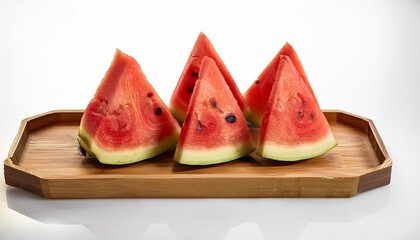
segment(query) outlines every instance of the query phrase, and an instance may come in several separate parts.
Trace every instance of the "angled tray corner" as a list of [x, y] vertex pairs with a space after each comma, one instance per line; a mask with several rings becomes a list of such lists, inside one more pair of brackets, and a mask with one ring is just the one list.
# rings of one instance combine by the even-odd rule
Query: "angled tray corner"
[[47, 198], [125, 198], [129, 197], [190, 198], [216, 197], [221, 198], [254, 197], [349, 197], [390, 183], [392, 162], [372, 120], [339, 110], [328, 110], [324, 111], [339, 145], [322, 156], [302, 161], [289, 163], [267, 160], [253, 154], [225, 164], [204, 167], [184, 166], [176, 163], [172, 160], [173, 152], [163, 154], [152, 159], [129, 165], [121, 166], [102, 165], [95, 159], [83, 157], [77, 150], [77, 134], [83, 110], [58, 110], [42, 114], [23, 120], [9, 153], [8, 157], [4, 162], [4, 172], [6, 184], [27, 190]]

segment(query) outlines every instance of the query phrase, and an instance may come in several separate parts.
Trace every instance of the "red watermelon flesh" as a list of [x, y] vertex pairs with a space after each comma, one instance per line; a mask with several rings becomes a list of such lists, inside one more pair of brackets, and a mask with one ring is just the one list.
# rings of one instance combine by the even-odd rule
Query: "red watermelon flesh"
[[180, 127], [158, 95], [147, 80], [136, 60], [118, 49], [106, 74], [98, 87], [95, 95], [88, 105], [81, 120], [78, 137], [80, 146], [103, 163], [110, 164], [125, 164], [135, 162], [155, 156], [169, 149], [175, 145], [180, 131]]
[[337, 145], [327, 120], [321, 110], [313, 93], [299, 73], [292, 60], [287, 56], [281, 56], [276, 76], [268, 102], [265, 114], [262, 123], [256, 151], [257, 154], [270, 159], [293, 161], [305, 159], [321, 155], [333, 148]]
[[287, 42], [281, 49], [258, 77], [249, 88], [244, 95], [244, 97], [250, 109], [251, 113], [249, 117], [250, 121], [257, 126], [261, 126], [262, 119], [264, 115], [267, 104], [275, 78], [281, 56], [285, 55], [289, 57], [293, 63], [299, 74], [302, 79], [307, 86], [310, 92], [314, 95], [314, 94], [302, 65], [293, 47]]
[[208, 57], [203, 57], [199, 76], [199, 80], [196, 81], [194, 90], [182, 128], [173, 160], [183, 164], [194, 165], [206, 165], [220, 163], [230, 161], [246, 155], [254, 151], [255, 145], [243, 113], [225, 81], [214, 60]]
[[174, 90], [169, 103], [169, 110], [178, 121], [182, 123], [185, 117], [193, 90], [196, 82], [199, 76], [201, 62], [203, 57], [206, 56], [212, 58], [215, 62], [228, 86], [230, 90], [233, 94], [241, 110], [248, 114], [249, 109], [244, 98], [227, 68], [211, 43], [205, 34], [200, 33], [190, 54], [183, 71]]

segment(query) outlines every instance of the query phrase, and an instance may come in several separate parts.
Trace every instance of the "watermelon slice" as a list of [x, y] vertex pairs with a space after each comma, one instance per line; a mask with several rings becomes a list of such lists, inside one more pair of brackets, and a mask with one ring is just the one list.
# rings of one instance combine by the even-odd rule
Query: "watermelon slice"
[[213, 58], [223, 77], [229, 87], [242, 111], [244, 111], [246, 115], [250, 113], [250, 111], [246, 103], [244, 98], [231, 75], [222, 60], [205, 34], [200, 33], [190, 54], [176, 87], [173, 92], [172, 96], [169, 103], [169, 110], [178, 121], [182, 123], [185, 117], [193, 90], [196, 82], [199, 76], [201, 62], [203, 57], [206, 56]]
[[250, 109], [251, 113], [248, 118], [251, 122], [257, 126], [261, 126], [262, 119], [264, 115], [266, 107], [271, 91], [275, 78], [281, 56], [284, 55], [288, 56], [292, 61], [302, 79], [307, 86], [310, 92], [314, 95], [313, 91], [310, 85], [305, 72], [301, 63], [295, 51], [291, 45], [286, 42], [286, 43], [262, 72], [259, 76], [245, 93], [244, 97]]
[[94, 97], [88, 105], [82, 117], [79, 129], [78, 140], [81, 147], [101, 162], [107, 164], [125, 164], [137, 162], [157, 155], [169, 149], [175, 145], [180, 131], [180, 127], [158, 95], [147, 80], [136, 60], [117, 49], [112, 63], [98, 88]]
[[185, 120], [183, 124], [175, 153], [174, 160], [182, 164], [195, 165], [206, 165], [220, 163], [230, 161], [246, 155], [254, 151], [255, 145], [253, 140], [245, 118], [233, 95], [225, 81], [214, 60], [208, 57], [203, 57], [200, 70], [199, 77], [195, 84], [195, 89], [192, 95]]
[[257, 146], [256, 153], [266, 158], [277, 160], [293, 161], [311, 158], [322, 154], [333, 148], [337, 145], [327, 120], [321, 110], [313, 93], [306, 82], [301, 76], [290, 57], [286, 56], [280, 56], [277, 73], [267, 105], [266, 112], [263, 119]]

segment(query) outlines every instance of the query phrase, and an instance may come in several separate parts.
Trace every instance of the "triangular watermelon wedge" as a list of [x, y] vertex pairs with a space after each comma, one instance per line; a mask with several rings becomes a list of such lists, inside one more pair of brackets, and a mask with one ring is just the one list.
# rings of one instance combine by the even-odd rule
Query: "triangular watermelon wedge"
[[322, 154], [337, 146], [336, 142], [328, 122], [320, 108], [316, 99], [313, 93], [299, 73], [292, 60], [287, 56], [280, 56], [278, 68], [273, 86], [269, 97], [265, 114], [263, 118], [257, 145], [256, 153], [266, 158], [277, 160], [293, 161], [311, 158]]
[[307, 78], [306, 74], [294, 48], [287, 42], [285, 44], [261, 73], [245, 93], [244, 97], [250, 109], [251, 113], [249, 116], [250, 121], [257, 126], [261, 126], [262, 119], [264, 115], [269, 96], [274, 82], [280, 59], [282, 55], [288, 56], [291, 60], [296, 68], [300, 76], [312, 94], [314, 95], [313, 91]]
[[201, 32], [198, 37], [187, 61], [183, 71], [174, 90], [168, 106], [170, 111], [177, 120], [182, 123], [185, 117], [193, 90], [196, 82], [199, 76], [201, 62], [203, 57], [206, 56], [212, 58], [215, 62], [234, 97], [242, 111], [247, 115], [250, 111], [243, 96], [230, 73], [208, 38], [205, 34]]
[[200, 70], [199, 77], [195, 84], [195, 88], [192, 95], [185, 120], [183, 124], [174, 157], [174, 160], [182, 164], [195, 165], [206, 165], [227, 162], [244, 156], [254, 151], [255, 145], [245, 118], [233, 95], [225, 81], [214, 60], [208, 57], [203, 57]]
[[180, 131], [180, 127], [158, 95], [147, 80], [136, 60], [117, 49], [110, 67], [98, 87], [95, 95], [88, 105], [82, 117], [79, 129], [78, 140], [81, 147], [101, 162], [107, 164], [127, 164], [150, 158], [168, 150], [175, 145]]

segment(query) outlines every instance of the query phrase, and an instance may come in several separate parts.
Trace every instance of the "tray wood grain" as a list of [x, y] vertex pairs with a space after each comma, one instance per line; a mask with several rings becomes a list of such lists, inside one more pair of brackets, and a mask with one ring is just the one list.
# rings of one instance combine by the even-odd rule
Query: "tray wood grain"
[[324, 111], [338, 143], [336, 148], [319, 157], [297, 162], [283, 162], [268, 160], [253, 154], [228, 163], [209, 166], [187, 166], [176, 163], [172, 160], [173, 152], [168, 152], [157, 157], [130, 165], [118, 166], [103, 165], [93, 158], [86, 158], [77, 151], [78, 144], [76, 138], [83, 110], [59, 110], [45, 113], [23, 120], [4, 164], [4, 172], [6, 184], [30, 191], [47, 198], [225, 198], [297, 197], [349, 197], [390, 183], [392, 162], [372, 121], [366, 118], [338, 110]]

